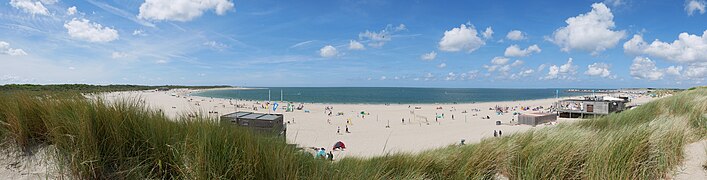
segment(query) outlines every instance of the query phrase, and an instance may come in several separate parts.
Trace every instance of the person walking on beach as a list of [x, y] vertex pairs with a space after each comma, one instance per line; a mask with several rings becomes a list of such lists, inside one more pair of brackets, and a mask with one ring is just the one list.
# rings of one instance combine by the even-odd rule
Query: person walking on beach
[[402, 120], [403, 125], [405, 122], [403, 117]]
[[494, 132], [494, 137], [498, 137], [497, 131], [495, 129]]
[[340, 134], [340, 126], [338, 126], [337, 129], [337, 134]]
[[348, 126], [347, 124], [345, 128], [346, 132], [346, 133], [350, 133]]
[[502, 136], [502, 132], [503, 131], [499, 130], [499, 136]]

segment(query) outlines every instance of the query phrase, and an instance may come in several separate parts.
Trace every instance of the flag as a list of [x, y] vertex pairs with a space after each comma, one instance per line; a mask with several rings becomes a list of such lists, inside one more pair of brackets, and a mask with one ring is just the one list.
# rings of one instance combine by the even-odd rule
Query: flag
[[276, 111], [278, 106], [280, 105], [276, 102], [273, 104], [273, 111]]

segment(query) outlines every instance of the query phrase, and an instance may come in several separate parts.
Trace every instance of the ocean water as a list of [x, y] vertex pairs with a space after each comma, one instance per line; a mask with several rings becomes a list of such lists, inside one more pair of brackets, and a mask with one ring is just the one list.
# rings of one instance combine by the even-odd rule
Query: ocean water
[[563, 92], [568, 89], [501, 89], [479, 88], [410, 88], [388, 87], [272, 87], [265, 88], [242, 90], [212, 90], [193, 93], [194, 96], [234, 99], [236, 99], [268, 101], [268, 91], [270, 91], [270, 100], [275, 101], [281, 101], [281, 91], [284, 101], [311, 103], [334, 103], [357, 104], [418, 104], [451, 103], [486, 102], [501, 101], [528, 100], [537, 99], [552, 98], [556, 96], [556, 90], [559, 90], [559, 97], [583, 95], [583, 93], [575, 93]]

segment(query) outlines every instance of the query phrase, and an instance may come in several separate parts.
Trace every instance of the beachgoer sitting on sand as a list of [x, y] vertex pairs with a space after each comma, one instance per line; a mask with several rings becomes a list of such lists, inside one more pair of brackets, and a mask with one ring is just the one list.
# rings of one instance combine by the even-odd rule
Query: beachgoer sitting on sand
[[326, 158], [326, 155], [325, 148], [321, 148], [317, 153], [317, 156], [315, 157], [322, 158], [324, 158], [322, 159]]

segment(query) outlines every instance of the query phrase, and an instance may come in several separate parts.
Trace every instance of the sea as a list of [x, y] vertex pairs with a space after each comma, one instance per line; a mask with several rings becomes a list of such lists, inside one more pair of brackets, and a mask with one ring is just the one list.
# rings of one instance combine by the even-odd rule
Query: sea
[[326, 103], [349, 104], [433, 104], [440, 103], [444, 104], [463, 103], [504, 101], [529, 100], [573, 96], [584, 95], [588, 93], [566, 92], [567, 89], [511, 89], [489, 88], [419, 88], [397, 87], [267, 87], [263, 88], [209, 90], [197, 92], [190, 94], [194, 96], [233, 99], [265, 101], [269, 100], [274, 101], [282, 101], [304, 103]]

